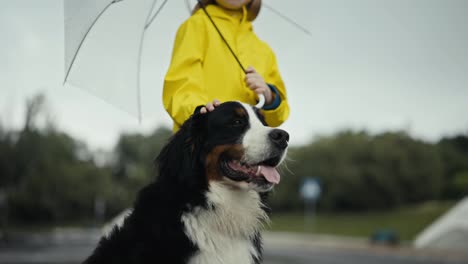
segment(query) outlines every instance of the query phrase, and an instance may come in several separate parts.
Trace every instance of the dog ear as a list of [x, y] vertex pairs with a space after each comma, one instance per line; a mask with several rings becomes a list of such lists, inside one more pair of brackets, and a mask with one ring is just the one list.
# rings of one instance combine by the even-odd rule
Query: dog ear
[[158, 169], [158, 181], [166, 181], [174, 184], [183, 185], [187, 187], [195, 187], [201, 184], [206, 184], [206, 178], [202, 176], [204, 175], [204, 167], [202, 163], [201, 152], [205, 127], [206, 114], [201, 114], [196, 111], [181, 127], [170, 139], [168, 143], [164, 146], [156, 160], [156, 166]]

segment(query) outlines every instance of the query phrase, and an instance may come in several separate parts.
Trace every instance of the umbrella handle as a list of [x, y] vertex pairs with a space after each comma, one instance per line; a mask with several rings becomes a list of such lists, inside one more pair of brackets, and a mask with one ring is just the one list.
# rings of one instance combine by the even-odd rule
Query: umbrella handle
[[262, 94], [258, 94], [259, 102], [254, 106], [258, 109], [261, 109], [265, 104], [265, 96]]

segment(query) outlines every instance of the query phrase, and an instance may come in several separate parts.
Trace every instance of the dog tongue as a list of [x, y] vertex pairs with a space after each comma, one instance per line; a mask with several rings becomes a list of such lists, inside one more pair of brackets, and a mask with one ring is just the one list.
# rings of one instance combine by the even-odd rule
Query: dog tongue
[[272, 183], [277, 184], [280, 182], [280, 175], [277, 170], [273, 167], [260, 165], [258, 171], [257, 175], [263, 175], [267, 180], [268, 181]]

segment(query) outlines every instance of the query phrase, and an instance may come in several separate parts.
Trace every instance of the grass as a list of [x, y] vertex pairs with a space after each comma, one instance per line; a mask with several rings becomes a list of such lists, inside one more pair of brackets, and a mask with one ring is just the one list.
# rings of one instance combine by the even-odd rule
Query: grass
[[414, 239], [420, 231], [421, 231], [438, 217], [444, 213], [455, 204], [452, 202], [433, 202], [415, 206], [410, 206], [389, 211], [379, 212], [351, 213], [317, 213], [316, 217], [312, 217], [305, 221], [304, 215], [300, 213], [295, 213], [273, 214], [271, 218], [272, 222], [270, 229], [274, 231], [305, 232], [319, 234], [326, 234], [359, 237], [368, 237], [377, 230], [392, 230], [396, 232], [402, 241], [410, 241]]
[[[405, 207], [389, 211], [379, 212], [351, 213], [323, 213], [319, 212], [313, 219], [306, 222], [302, 213], [277, 213], [273, 212], [271, 219], [270, 231], [280, 231], [321, 234], [326, 234], [343, 236], [360, 237], [368, 238], [374, 231], [383, 229], [396, 231], [402, 241], [410, 241], [414, 239], [416, 235], [438, 217], [444, 213], [454, 205], [454, 202], [433, 202], [420, 205]], [[11, 223], [9, 227], [9, 232], [46, 232], [57, 225], [49, 223], [38, 225], [15, 224]], [[57, 226], [65, 227], [88, 226], [95, 226], [94, 221], [79, 221], [71, 223], [62, 223]]]
[[[11, 222], [9, 223], [7, 231], [11, 233], [46, 233], [51, 231], [56, 228], [68, 228], [99, 227], [103, 224], [90, 219], [72, 221], [64, 222], [48, 222], [29, 224], [31, 223], [25, 223]], [[1, 232], [1, 226], [0, 229]]]

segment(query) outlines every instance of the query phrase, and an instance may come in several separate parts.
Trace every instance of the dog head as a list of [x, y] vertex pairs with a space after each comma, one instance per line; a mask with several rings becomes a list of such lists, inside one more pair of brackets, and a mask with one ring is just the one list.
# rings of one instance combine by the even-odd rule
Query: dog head
[[274, 185], [279, 183], [280, 176], [276, 168], [285, 158], [288, 146], [289, 136], [286, 131], [269, 127], [265, 123], [261, 113], [255, 108], [247, 104], [236, 102], [226, 102], [217, 107], [214, 111], [203, 114], [197, 112], [182, 125], [181, 129], [174, 135], [170, 142], [163, 150], [158, 159], [160, 167], [160, 176], [167, 174], [168, 170], [172, 171], [173, 179], [197, 185], [209, 186], [211, 181], [218, 181], [236, 188], [261, 192], [266, 192], [272, 189]]

